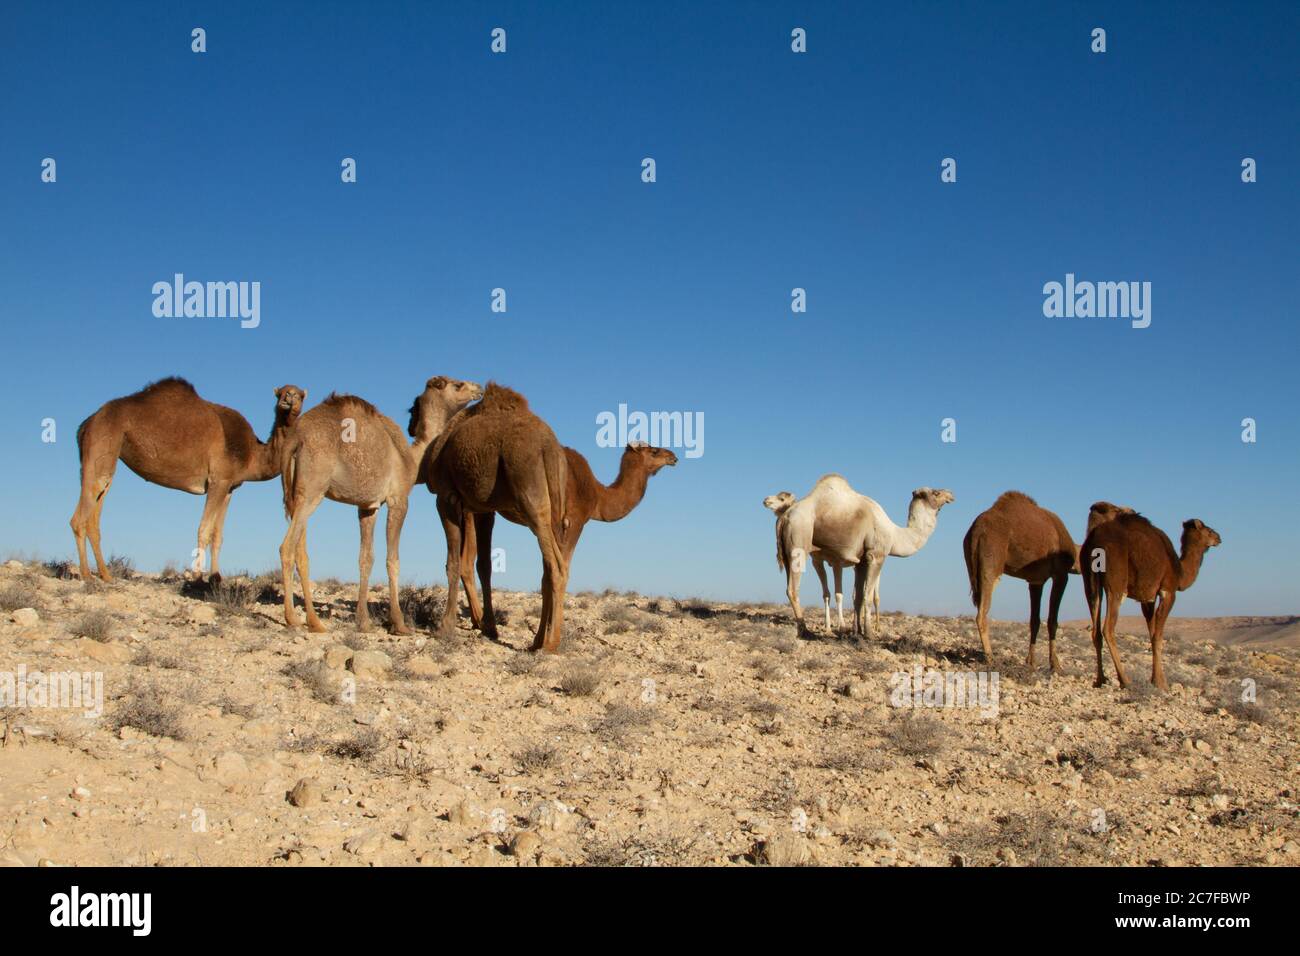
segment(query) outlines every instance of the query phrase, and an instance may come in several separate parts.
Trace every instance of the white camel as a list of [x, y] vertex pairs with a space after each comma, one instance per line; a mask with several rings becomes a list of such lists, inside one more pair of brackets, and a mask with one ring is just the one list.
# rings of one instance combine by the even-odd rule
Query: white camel
[[[763, 505], [776, 514], [777, 565], [780, 570], [785, 571], [786, 567], [782, 549], [782, 531], [785, 514], [797, 500], [793, 493], [784, 491], [764, 498]], [[806, 554], [812, 561], [822, 587], [826, 631], [831, 631], [831, 593], [825, 571], [825, 563], [821, 552], [814, 550]], [[831, 560], [835, 581], [835, 595], [838, 617], [838, 627], [842, 630], [845, 626], [843, 610], [842, 579], [842, 572], [845, 565], [835, 560]], [[877, 617], [879, 613], [878, 587], [874, 594], [868, 595], [868, 600], [874, 601]]]
[[797, 594], [805, 560], [811, 556], [821, 578], [829, 616], [829, 594], [820, 562], [830, 563], [836, 574], [836, 593], [840, 594], [840, 573], [843, 567], [854, 567], [854, 634], [869, 635], [872, 626], [868, 598], [873, 604], [879, 617], [878, 592], [880, 575], [886, 556], [908, 557], [922, 548], [935, 528], [939, 510], [955, 498], [947, 489], [920, 488], [913, 492], [906, 527], [895, 526], [879, 503], [854, 491], [841, 475], [831, 474], [821, 477], [807, 496], [778, 513], [779, 562], [783, 562], [787, 577], [787, 592], [800, 634], [807, 632]]

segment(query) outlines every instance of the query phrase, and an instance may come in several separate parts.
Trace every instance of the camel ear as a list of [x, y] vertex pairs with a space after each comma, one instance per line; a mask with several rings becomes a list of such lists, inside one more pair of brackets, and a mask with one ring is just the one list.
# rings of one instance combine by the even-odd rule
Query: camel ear
[[628, 442], [626, 447], [632, 449], [641, 449], [649, 447], [647, 442], [639, 440], [633, 440]]
[[449, 383], [449, 379], [444, 376], [436, 376], [429, 379], [426, 383], [426, 388], [430, 388], [440, 390], [446, 387]]
[[1189, 519], [1184, 522], [1184, 528], [1202, 529], [1204, 525], [1201, 519]]
[[276, 398], [279, 398], [281, 393], [282, 389], [281, 387], [277, 387], [273, 389], [273, 393]]

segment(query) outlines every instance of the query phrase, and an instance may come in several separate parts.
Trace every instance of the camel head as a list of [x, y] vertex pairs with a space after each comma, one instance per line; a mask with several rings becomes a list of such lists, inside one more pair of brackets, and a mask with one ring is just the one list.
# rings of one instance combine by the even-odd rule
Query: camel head
[[945, 504], [953, 502], [955, 498], [952, 492], [946, 489], [935, 489], [923, 487], [915, 490], [912, 494], [913, 504], [922, 504], [937, 513]]
[[274, 393], [277, 399], [276, 408], [276, 418], [277, 424], [292, 425], [300, 415], [307, 395], [306, 390], [290, 384], [274, 389]]
[[1213, 529], [1206, 525], [1199, 519], [1189, 519], [1183, 523], [1182, 548], [1185, 554], [1188, 550], [1190, 544], [1206, 549], [1220, 545], [1222, 540], [1220, 535]]
[[423, 421], [439, 422], [439, 430], [452, 415], [483, 397], [484, 389], [479, 383], [451, 379], [445, 376], [435, 376], [427, 380], [424, 391], [417, 397], [410, 410], [408, 433], [412, 438], [417, 437]]
[[634, 441], [628, 443], [623, 454], [623, 462], [629, 464], [634, 463], [644, 470], [648, 475], [654, 475], [664, 466], [676, 466], [678, 460], [676, 455], [670, 450], [649, 445], [643, 442]]
[[779, 516], [795, 503], [796, 499], [792, 492], [784, 491], [776, 494], [765, 497], [763, 501], [763, 505], [774, 512]]
[[1105, 501], [1098, 501], [1091, 506], [1087, 523], [1087, 531], [1091, 532], [1094, 528], [1121, 515], [1137, 513], [1132, 508], [1121, 506]]

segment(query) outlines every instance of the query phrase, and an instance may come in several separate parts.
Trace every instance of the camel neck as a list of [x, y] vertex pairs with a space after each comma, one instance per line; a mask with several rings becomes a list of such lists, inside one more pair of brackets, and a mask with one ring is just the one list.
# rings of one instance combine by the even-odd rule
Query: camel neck
[[1183, 552], [1180, 558], [1178, 590], [1182, 591], [1190, 588], [1197, 578], [1207, 548], [1202, 544], [1189, 545], [1184, 543]]
[[909, 509], [907, 526], [902, 528], [895, 526], [890, 555], [904, 557], [913, 555], [925, 544], [936, 525], [936, 512], [914, 500]]
[[646, 491], [648, 475], [645, 469], [633, 464], [631, 457], [625, 456], [620, 464], [619, 474], [611, 485], [607, 486], [597, 483], [597, 507], [595, 516], [596, 520], [610, 522], [622, 519], [641, 502]]
[[445, 433], [447, 426], [455, 413], [445, 408], [438, 408], [427, 415], [422, 415], [419, 422], [418, 433], [413, 439], [409, 447], [410, 458], [416, 465], [413, 483], [425, 480], [427, 476], [423, 474], [423, 469], [428, 457], [425, 452]]
[[272, 479], [281, 473], [281, 465], [280, 456], [285, 438], [295, 422], [298, 416], [277, 408], [275, 422], [267, 442], [259, 442], [254, 458], [248, 470], [248, 480], [261, 481]]

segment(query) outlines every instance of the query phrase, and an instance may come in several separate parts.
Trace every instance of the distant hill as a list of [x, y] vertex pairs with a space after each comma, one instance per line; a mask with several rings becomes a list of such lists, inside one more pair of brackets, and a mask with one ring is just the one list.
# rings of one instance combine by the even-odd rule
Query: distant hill
[[[1212, 640], [1223, 645], [1241, 646], [1248, 649], [1300, 648], [1300, 616], [1235, 616], [1208, 618], [1170, 618], [1166, 625], [1166, 635], [1172, 639]], [[1119, 633], [1143, 637], [1147, 635], [1146, 623], [1141, 615], [1121, 615], [1116, 628]], [[1071, 626], [1087, 628], [1090, 624], [1086, 618], [1061, 623]]]

